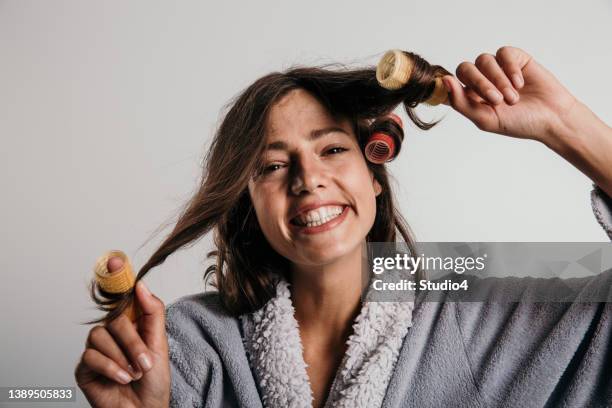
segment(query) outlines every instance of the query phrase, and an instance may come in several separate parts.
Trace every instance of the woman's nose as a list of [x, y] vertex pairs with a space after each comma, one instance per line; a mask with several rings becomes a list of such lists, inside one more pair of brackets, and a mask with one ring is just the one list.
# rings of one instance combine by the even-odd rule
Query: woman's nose
[[292, 174], [291, 183], [291, 190], [293, 194], [298, 195], [305, 191], [312, 192], [319, 187], [323, 187], [325, 184], [326, 175], [325, 170], [322, 165], [314, 160], [305, 160], [296, 163], [294, 167], [294, 174]]

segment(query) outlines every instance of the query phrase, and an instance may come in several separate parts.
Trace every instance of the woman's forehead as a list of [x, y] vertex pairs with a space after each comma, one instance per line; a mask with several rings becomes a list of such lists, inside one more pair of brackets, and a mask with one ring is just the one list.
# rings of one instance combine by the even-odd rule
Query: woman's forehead
[[332, 116], [322, 104], [313, 96], [308, 92], [298, 89], [291, 92], [283, 97], [282, 99], [272, 106], [268, 119], [269, 130], [272, 134], [279, 129], [287, 125], [302, 121], [333, 121]]
[[272, 107], [266, 122], [266, 136], [268, 141], [280, 138], [297, 137], [302, 136], [306, 137], [317, 131], [334, 127], [339, 128], [350, 134], [351, 129], [348, 120], [344, 118], [335, 118], [318, 99], [305, 90], [297, 89], [286, 95]]

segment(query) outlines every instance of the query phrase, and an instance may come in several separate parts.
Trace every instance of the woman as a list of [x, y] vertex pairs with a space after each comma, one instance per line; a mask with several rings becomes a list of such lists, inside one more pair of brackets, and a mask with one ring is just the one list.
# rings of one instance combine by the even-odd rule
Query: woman
[[[214, 272], [218, 292], [185, 297], [169, 306], [165, 317], [163, 303], [138, 282], [134, 294], [144, 314], [136, 325], [120, 314], [131, 299], [123, 296], [120, 307], [109, 315], [106, 326], [93, 327], [74, 376], [92, 405], [102, 406], [360, 406], [606, 406], [612, 394], [610, 375], [611, 303], [500, 305], [492, 303], [360, 303], [362, 245], [367, 241], [396, 242], [396, 229], [412, 249], [413, 239], [395, 206], [384, 165], [369, 164], [362, 153], [370, 119], [381, 118], [403, 102], [409, 117], [424, 130], [432, 126], [417, 119], [412, 109], [431, 94], [434, 75], [448, 72], [417, 57], [414, 79], [401, 91], [385, 91], [376, 85], [373, 69], [347, 71], [299, 68], [262, 77], [234, 100], [212, 143], [201, 188], [186, 208], [173, 231], [138, 273], [138, 279], [176, 250], [215, 228], [216, 264], [207, 270], [207, 276]], [[597, 185], [591, 198], [597, 219], [612, 239], [612, 131], [529, 55], [516, 47], [501, 47], [495, 55], [481, 54], [474, 63], [459, 64], [456, 77], [444, 76], [451, 106], [485, 131], [540, 141], [581, 170]], [[119, 258], [109, 260], [111, 271], [121, 266]], [[601, 284], [610, 286], [609, 274], [602, 274]]]

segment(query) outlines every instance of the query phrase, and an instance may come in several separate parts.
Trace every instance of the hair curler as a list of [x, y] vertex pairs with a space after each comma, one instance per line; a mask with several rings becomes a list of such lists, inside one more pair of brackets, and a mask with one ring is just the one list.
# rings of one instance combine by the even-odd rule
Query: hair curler
[[[409, 82], [414, 65], [413, 59], [406, 53], [398, 49], [394, 49], [386, 52], [378, 63], [376, 71], [376, 76], [377, 80], [382, 87], [389, 90], [396, 90], [401, 88]], [[434, 80], [435, 84], [433, 92], [425, 102], [426, 104], [434, 106], [439, 104], [448, 102], [448, 92], [442, 80], [441, 76], [435, 76]]]
[[[380, 120], [374, 121], [371, 126], [371, 134], [365, 147], [364, 154], [369, 161], [376, 164], [382, 164], [395, 158], [399, 152], [403, 138], [403, 124], [400, 117], [392, 113]], [[399, 128], [394, 130], [390, 128], [389, 119]]]
[[[133, 288], [135, 284], [135, 277], [129, 260], [124, 252], [117, 250], [110, 250], [96, 261], [94, 268], [95, 279], [99, 288], [106, 292], [114, 294], [120, 294], [130, 292]], [[140, 315], [140, 310], [136, 304], [132, 302], [128, 307], [124, 313], [132, 322], [136, 321]], [[118, 270], [113, 272], [109, 272], [107, 264], [112, 257], [120, 257], [123, 261], [123, 266]]]

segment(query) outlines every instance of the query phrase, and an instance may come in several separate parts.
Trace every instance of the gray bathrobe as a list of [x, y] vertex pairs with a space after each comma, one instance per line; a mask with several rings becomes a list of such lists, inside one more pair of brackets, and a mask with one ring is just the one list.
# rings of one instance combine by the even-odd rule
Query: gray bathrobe
[[[331, 387], [325, 406], [381, 407], [612, 407], [612, 269], [585, 280], [573, 291], [564, 285], [560, 286], [569, 302], [562, 303], [428, 302], [365, 302], [354, 324], [345, 355]], [[311, 407], [312, 397], [287, 281], [280, 279], [277, 285], [277, 295], [258, 311], [235, 318], [228, 315], [215, 291], [183, 297], [167, 307], [167, 326], [172, 380], [171, 391], [171, 407]], [[612, 200], [596, 186], [591, 194], [591, 203], [596, 219], [612, 240]], [[581, 303], [570, 301], [589, 292], [607, 293], [608, 302]]]

